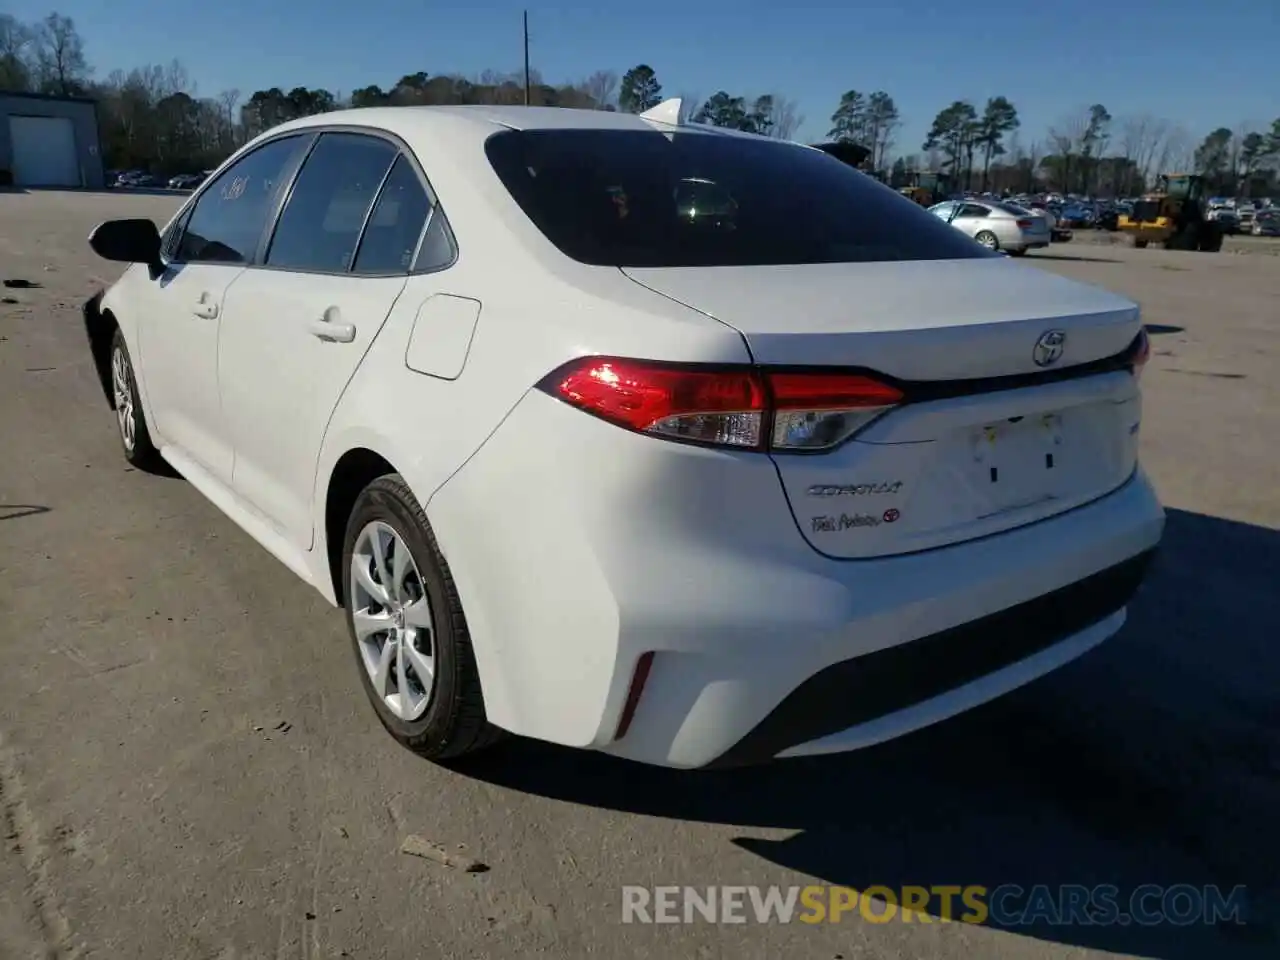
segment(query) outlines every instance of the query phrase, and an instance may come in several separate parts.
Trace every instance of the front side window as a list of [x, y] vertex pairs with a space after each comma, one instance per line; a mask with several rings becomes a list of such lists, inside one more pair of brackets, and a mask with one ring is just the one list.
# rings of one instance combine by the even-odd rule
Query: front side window
[[252, 260], [268, 218], [272, 212], [285, 179], [292, 171], [297, 152], [303, 142], [301, 137], [286, 137], [268, 143], [249, 154], [224, 171], [199, 197], [189, 218], [174, 258], [181, 262], [247, 263]]
[[266, 259], [267, 266], [294, 270], [343, 273], [351, 269], [362, 230], [374, 200], [398, 152], [394, 145], [380, 138], [358, 134], [326, 133], [320, 139], [304, 163], [278, 222]]
[[916, 204], [825, 153], [777, 141], [755, 140], [694, 131], [572, 130], [503, 131], [488, 138], [485, 151], [496, 174], [528, 218], [564, 254], [586, 264], [630, 267], [733, 266], [979, 258], [990, 256]]

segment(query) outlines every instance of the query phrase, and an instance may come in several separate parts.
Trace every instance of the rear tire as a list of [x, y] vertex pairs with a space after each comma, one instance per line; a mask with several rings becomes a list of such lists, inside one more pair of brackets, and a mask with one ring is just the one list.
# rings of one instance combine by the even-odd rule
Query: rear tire
[[976, 234], [974, 238], [978, 243], [990, 250], [996, 251], [1000, 249], [999, 241], [995, 234], [990, 231], [983, 230]]
[[[392, 474], [373, 481], [360, 493], [347, 524], [343, 550], [344, 600], [348, 629], [363, 687], [385, 729], [404, 746], [431, 760], [445, 761], [478, 751], [501, 740], [504, 732], [487, 722], [480, 680], [461, 603], [447, 565], [420, 505], [399, 474]], [[390, 543], [380, 567], [369, 550], [379, 540]], [[390, 603], [378, 604], [375, 594], [383, 586]], [[360, 563], [367, 576], [357, 575], [353, 562]], [[379, 664], [385, 665], [380, 681], [374, 678]], [[383, 585], [379, 571], [392, 574]], [[408, 549], [395, 563], [399, 549]], [[429, 672], [425, 681], [418, 671]]]
[[116, 413], [118, 433], [125, 459], [132, 465], [141, 469], [147, 469], [159, 464], [160, 457], [151, 439], [140, 399], [136, 376], [122, 331], [117, 326], [112, 339], [110, 357], [113, 408]]
[[1145, 249], [1148, 245], [1148, 241], [1144, 239], [1135, 239], [1133, 243], [1134, 248], [1139, 249]]
[[1223, 231], [1213, 224], [1206, 223], [1202, 228], [1199, 246], [1200, 251], [1214, 253], [1221, 251], [1224, 240]]

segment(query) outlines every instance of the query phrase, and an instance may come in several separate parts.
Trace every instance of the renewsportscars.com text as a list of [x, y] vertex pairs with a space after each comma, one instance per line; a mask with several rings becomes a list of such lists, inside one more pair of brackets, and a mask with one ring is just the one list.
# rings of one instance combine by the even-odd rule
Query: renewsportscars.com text
[[1242, 885], [1226, 890], [1213, 886], [1144, 884], [1124, 893], [1114, 885], [1004, 885], [991, 888], [978, 885], [889, 886], [873, 885], [861, 891], [841, 886], [623, 886], [622, 891], [622, 919], [624, 923], [658, 924], [704, 923], [821, 924], [858, 919], [874, 923], [917, 923], [956, 922], [1006, 927], [1037, 925], [1190, 925], [1246, 922], [1247, 890]]

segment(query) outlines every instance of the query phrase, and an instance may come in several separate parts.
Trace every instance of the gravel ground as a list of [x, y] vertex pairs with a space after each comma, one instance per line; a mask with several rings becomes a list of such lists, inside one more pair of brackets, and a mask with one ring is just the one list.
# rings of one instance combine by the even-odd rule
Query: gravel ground
[[[83, 240], [96, 221], [115, 215], [164, 217], [175, 198], [65, 193], [0, 193], [0, 276], [40, 285], [0, 292], [0, 806], [0, 958], [315, 958], [526, 957], [1067, 958], [1113, 953], [1166, 957], [1275, 957], [1280, 931], [1276, 810], [1280, 808], [1277, 684], [1280, 679], [1280, 451], [1280, 271], [1270, 255], [1173, 253], [1081, 241], [1028, 257], [1026, 264], [1113, 288], [1142, 302], [1155, 335], [1143, 432], [1143, 456], [1170, 510], [1166, 547], [1121, 636], [1056, 675], [953, 722], [859, 754], [728, 773], [671, 773], [521, 742], [457, 771], [437, 768], [394, 746], [363, 701], [340, 617], [181, 480], [127, 469], [88, 357], [77, 307], [116, 267], [93, 258]], [[952, 923], [637, 926], [621, 924], [621, 884], [920, 884], [1248, 884], [1251, 922], [1218, 927], [1038, 925], [1012, 930]], [[470, 874], [396, 852], [413, 833], [491, 866]], [[1230, 250], [1278, 247], [1233, 240]]]

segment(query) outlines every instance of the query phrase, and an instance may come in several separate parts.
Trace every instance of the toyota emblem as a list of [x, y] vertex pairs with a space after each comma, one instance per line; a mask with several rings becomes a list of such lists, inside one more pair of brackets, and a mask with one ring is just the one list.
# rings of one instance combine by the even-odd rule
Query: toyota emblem
[[1063, 330], [1050, 330], [1041, 335], [1036, 342], [1033, 352], [1033, 359], [1035, 364], [1040, 367], [1049, 367], [1060, 359], [1064, 352], [1066, 335]]

